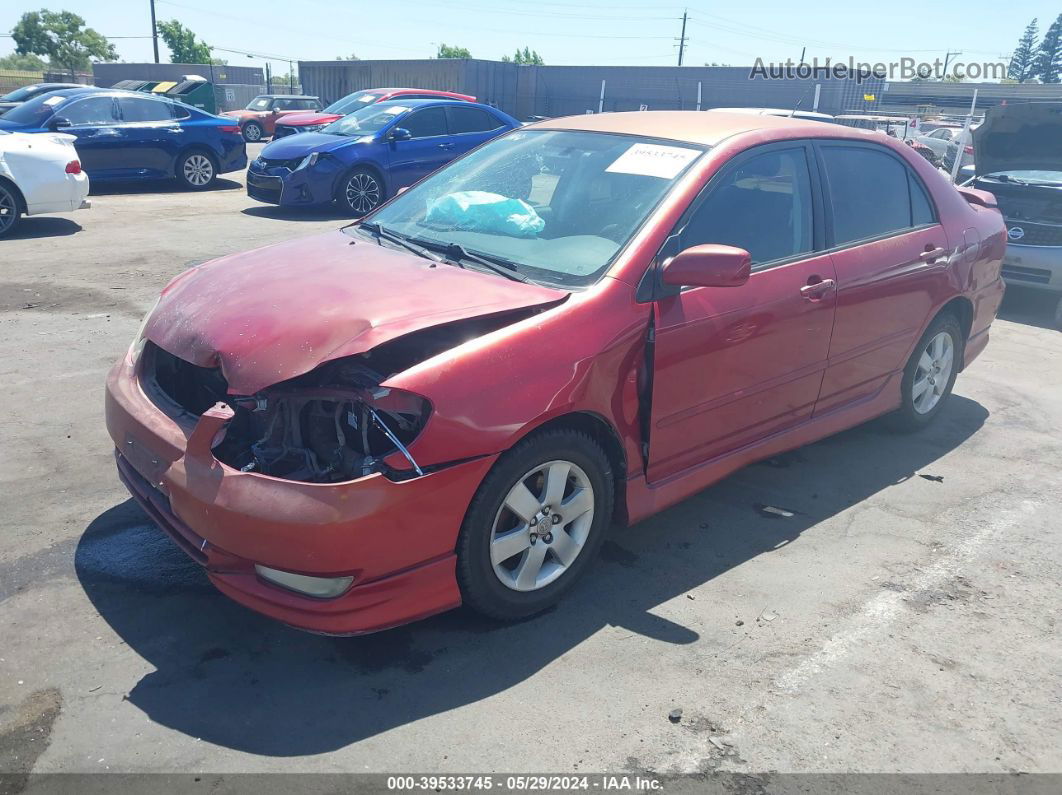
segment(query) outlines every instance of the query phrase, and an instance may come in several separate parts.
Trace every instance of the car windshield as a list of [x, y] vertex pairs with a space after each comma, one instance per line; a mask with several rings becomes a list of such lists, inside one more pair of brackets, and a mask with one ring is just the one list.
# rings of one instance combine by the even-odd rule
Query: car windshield
[[982, 175], [981, 178], [1002, 182], [1012, 182], [1018, 184], [1028, 184], [1043, 185], [1055, 187], [1062, 185], [1062, 172], [1049, 170], [1008, 170]]
[[359, 136], [374, 133], [388, 126], [399, 116], [409, 111], [410, 107], [406, 105], [387, 103], [380, 103], [371, 105], [356, 111], [324, 127], [321, 132], [328, 134], [347, 136]]
[[361, 91], [346, 96], [327, 106], [323, 112], [346, 115], [375, 102], [379, 99], [380, 95], [372, 92]]
[[595, 132], [521, 130], [495, 140], [410, 188], [371, 216], [371, 221], [391, 232], [440, 250], [452, 245], [451, 256], [459, 245], [467, 252], [506, 263], [520, 275], [534, 281], [566, 287], [586, 287], [601, 278], [618, 253], [705, 148], [690, 144]]
[[0, 96], [0, 101], [16, 101], [20, 102], [33, 95], [39, 88], [39, 84], [34, 84], [17, 89], [1, 97]]
[[265, 96], [260, 96], [251, 101], [245, 109], [250, 110], [261, 111], [268, 110], [271, 102], [271, 97]]
[[38, 127], [43, 126], [53, 113], [56, 106], [65, 101], [68, 97], [58, 94], [44, 93], [13, 108], [2, 116], [4, 121], [31, 127]]

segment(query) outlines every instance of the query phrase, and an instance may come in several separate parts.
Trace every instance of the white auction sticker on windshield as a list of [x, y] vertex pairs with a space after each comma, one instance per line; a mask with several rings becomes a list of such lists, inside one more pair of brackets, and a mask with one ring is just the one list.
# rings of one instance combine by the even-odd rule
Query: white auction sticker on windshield
[[61, 102], [67, 98], [61, 95], [56, 96], [49, 97], [42, 103], [48, 106], [53, 106]]
[[632, 145], [605, 170], [608, 172], [641, 175], [672, 179], [678, 174], [692, 161], [702, 153], [699, 149], [643, 143]]

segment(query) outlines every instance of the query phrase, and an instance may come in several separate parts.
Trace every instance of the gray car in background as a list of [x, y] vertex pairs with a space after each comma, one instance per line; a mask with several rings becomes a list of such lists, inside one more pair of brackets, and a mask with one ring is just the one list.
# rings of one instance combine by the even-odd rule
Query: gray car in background
[[973, 137], [976, 154], [974, 186], [994, 193], [1007, 227], [1008, 241], [1001, 274], [1007, 284], [1052, 292], [1060, 299], [1055, 311], [1055, 322], [1062, 328], [1062, 102], [1042, 102], [1008, 105], [991, 108]]

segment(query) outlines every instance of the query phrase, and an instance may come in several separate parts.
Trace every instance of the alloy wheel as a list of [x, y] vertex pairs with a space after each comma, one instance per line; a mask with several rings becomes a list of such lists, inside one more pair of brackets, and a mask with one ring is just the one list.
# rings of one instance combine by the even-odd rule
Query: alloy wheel
[[186, 158], [183, 167], [183, 174], [186, 181], [191, 185], [197, 187], [202, 187], [208, 185], [214, 177], [214, 168], [212, 163], [206, 155], [200, 154], [193, 154]]
[[0, 235], [7, 233], [14, 225], [18, 218], [18, 208], [16, 200], [12, 192], [0, 185]]
[[244, 133], [245, 140], [252, 142], [256, 142], [261, 139], [263, 132], [261, 128], [256, 124], [251, 123], [245, 126]]
[[360, 172], [354, 174], [349, 180], [345, 188], [345, 198], [348, 205], [352, 210], [358, 213], [365, 213], [373, 209], [379, 204], [381, 197], [381, 190], [378, 181], [368, 173]]
[[918, 361], [912, 387], [912, 400], [915, 411], [922, 415], [931, 411], [944, 395], [949, 385], [954, 364], [954, 345], [951, 334], [942, 330], [928, 342]]
[[490, 558], [495, 574], [501, 583], [512, 590], [526, 592], [541, 589], [558, 579], [575, 561], [586, 544], [594, 518], [595, 496], [591, 482], [584, 470], [570, 461], [554, 460], [535, 467], [518, 480], [508, 492], [495, 518], [490, 537]]

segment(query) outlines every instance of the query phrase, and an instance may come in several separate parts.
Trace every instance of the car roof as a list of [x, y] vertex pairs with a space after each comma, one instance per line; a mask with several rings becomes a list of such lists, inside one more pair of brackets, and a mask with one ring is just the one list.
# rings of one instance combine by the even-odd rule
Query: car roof
[[[734, 135], [761, 130], [785, 130], [793, 132], [791, 137], [847, 137], [852, 134], [837, 125], [826, 125], [821, 122], [796, 118], [740, 113], [689, 111], [636, 111], [578, 115], [527, 124], [524, 129], [552, 129], [625, 134], [679, 141], [707, 146], [713, 146]], [[863, 138], [857, 134], [852, 137]]]
[[497, 110], [478, 102], [470, 102], [449, 97], [427, 98], [416, 98], [406, 99], [399, 96], [378, 102], [377, 105], [370, 105], [366, 107], [375, 107], [394, 104], [406, 106], [411, 108], [429, 105], [449, 105], [465, 107], [470, 106], [488, 108], [492, 110]]
[[82, 86], [77, 88], [60, 88], [47, 93], [60, 96], [69, 97], [81, 94], [87, 94], [104, 93], [110, 91], [110, 89], [86, 86]]

